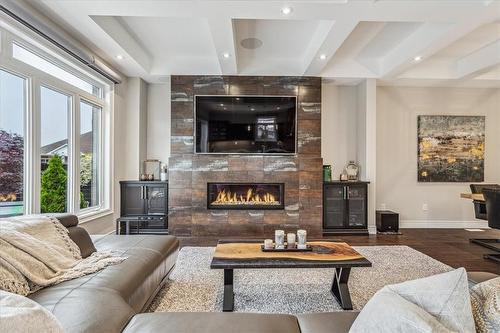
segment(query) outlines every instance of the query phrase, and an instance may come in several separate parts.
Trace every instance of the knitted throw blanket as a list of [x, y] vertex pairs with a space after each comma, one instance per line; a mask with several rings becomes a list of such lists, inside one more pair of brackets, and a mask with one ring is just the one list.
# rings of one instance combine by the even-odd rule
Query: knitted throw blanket
[[89, 257], [82, 259], [79, 248], [70, 238], [67, 229], [56, 219], [43, 216], [24, 216], [20, 217], [0, 219], [0, 289], [26, 296], [44, 287], [48, 286], [96, 272], [110, 265], [121, 263], [125, 258], [114, 254], [110, 251], [95, 252]]

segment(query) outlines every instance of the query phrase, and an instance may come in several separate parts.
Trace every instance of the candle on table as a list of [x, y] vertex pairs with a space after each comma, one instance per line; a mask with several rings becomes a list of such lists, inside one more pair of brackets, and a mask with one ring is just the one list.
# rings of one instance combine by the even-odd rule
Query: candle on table
[[273, 240], [271, 239], [265, 239], [264, 242], [264, 248], [267, 249], [273, 249], [274, 245], [273, 244]]
[[290, 248], [294, 248], [295, 246], [296, 239], [296, 235], [293, 233], [288, 233], [287, 236], [287, 247]]
[[305, 249], [307, 245], [306, 246], [307, 238], [307, 234], [306, 230], [301, 230], [303, 229], [297, 231], [297, 233], [298, 243], [297, 248], [301, 249]]
[[275, 230], [275, 248], [278, 249], [283, 249], [284, 247], [284, 237], [285, 233], [284, 230]]

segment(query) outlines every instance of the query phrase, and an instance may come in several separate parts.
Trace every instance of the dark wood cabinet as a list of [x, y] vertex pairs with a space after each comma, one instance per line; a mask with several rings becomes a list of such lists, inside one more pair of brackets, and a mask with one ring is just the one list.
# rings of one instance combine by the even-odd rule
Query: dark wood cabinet
[[323, 186], [323, 225], [325, 233], [335, 234], [358, 233], [366, 234], [368, 231], [367, 227], [368, 207], [368, 182], [358, 181], [333, 181], [331, 182], [325, 182]]
[[150, 233], [168, 233], [168, 183], [159, 181], [120, 181], [121, 205], [121, 215], [117, 222], [117, 234]]

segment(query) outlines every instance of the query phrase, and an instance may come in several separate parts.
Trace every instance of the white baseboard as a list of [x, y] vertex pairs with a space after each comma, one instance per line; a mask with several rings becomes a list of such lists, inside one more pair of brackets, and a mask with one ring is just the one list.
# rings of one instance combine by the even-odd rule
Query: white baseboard
[[488, 222], [480, 220], [464, 221], [435, 220], [401, 220], [399, 228], [453, 228], [457, 229], [474, 228], [488, 228]]

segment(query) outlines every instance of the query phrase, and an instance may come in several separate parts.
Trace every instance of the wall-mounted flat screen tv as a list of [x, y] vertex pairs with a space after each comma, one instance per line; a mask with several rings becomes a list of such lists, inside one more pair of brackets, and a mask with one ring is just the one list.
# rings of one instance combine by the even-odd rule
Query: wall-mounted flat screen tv
[[220, 154], [271, 154], [280, 155], [296, 153], [296, 129], [297, 105], [295, 96], [195, 96], [195, 152], [203, 154], [207, 153]]

